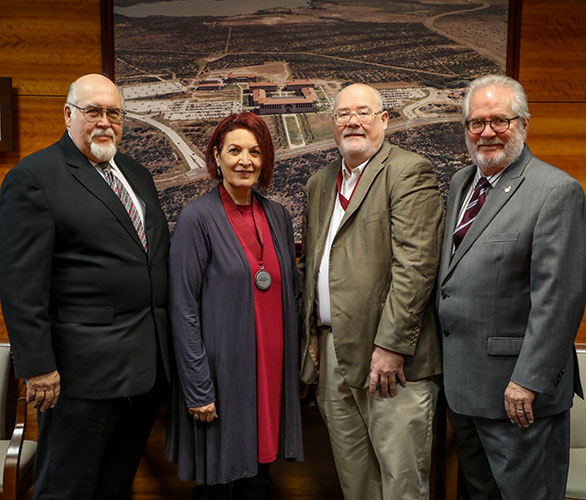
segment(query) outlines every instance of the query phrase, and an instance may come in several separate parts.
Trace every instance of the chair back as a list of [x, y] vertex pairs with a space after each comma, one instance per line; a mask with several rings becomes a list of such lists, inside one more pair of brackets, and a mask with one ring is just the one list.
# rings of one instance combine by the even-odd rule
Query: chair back
[[0, 439], [6, 439], [6, 402], [9, 383], [11, 360], [10, 348], [9, 344], [0, 344]]
[[[575, 395], [573, 402], [573, 406], [571, 410], [571, 437], [570, 448], [586, 448], [586, 401]], [[578, 358], [580, 377], [583, 385], [586, 389], [586, 350], [581, 350], [577, 352]]]

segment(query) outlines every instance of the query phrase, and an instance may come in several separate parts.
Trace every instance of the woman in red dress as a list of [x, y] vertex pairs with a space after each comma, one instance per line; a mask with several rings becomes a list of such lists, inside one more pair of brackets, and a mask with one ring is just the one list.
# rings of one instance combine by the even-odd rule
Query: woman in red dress
[[206, 161], [210, 174], [221, 181], [215, 189], [188, 205], [181, 214], [174, 235], [170, 259], [170, 293], [172, 329], [180, 382], [175, 388], [179, 401], [172, 413], [169, 444], [169, 456], [179, 463], [179, 477], [198, 481], [193, 498], [270, 498], [268, 465], [279, 457], [302, 460], [301, 426], [298, 396], [297, 280], [292, 226], [289, 214], [282, 206], [262, 196], [253, 188], [267, 189], [271, 181], [274, 163], [274, 151], [268, 128], [262, 118], [246, 112], [225, 118], [215, 130], [207, 150]]

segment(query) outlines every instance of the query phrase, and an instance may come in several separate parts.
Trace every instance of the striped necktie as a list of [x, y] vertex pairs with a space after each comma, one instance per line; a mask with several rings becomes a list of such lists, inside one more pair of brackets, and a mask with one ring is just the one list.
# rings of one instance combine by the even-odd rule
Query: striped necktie
[[104, 177], [107, 183], [118, 197], [123, 205], [134, 227], [146, 252], [148, 249], [146, 235], [142, 220], [134, 204], [130, 195], [119, 178], [113, 174], [111, 165], [107, 162], [103, 162], [96, 165], [104, 174]]
[[490, 186], [490, 184], [486, 177], [482, 176], [478, 181], [472, 196], [460, 223], [453, 233], [454, 249], [451, 256], [453, 256], [457, 250], [485, 201], [487, 192]]

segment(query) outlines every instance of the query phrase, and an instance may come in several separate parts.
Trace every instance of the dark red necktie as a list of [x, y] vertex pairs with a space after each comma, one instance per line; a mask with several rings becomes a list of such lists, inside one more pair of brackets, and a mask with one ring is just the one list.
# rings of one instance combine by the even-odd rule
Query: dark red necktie
[[484, 203], [486, 198], [486, 193], [491, 185], [485, 176], [480, 177], [460, 223], [453, 233], [454, 248], [452, 255], [452, 257], [460, 245], [465, 236]]

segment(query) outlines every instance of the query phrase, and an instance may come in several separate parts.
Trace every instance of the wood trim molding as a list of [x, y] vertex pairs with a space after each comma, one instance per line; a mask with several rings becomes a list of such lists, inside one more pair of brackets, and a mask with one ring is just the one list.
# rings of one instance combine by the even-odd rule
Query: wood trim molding
[[114, 23], [113, 0], [100, 0], [101, 26], [102, 69], [104, 75], [109, 77], [113, 81], [115, 81], [114, 44]]
[[506, 74], [514, 79], [518, 80], [519, 76], [520, 56], [521, 29], [522, 11], [522, 0], [509, 0], [508, 24], [507, 45], [506, 68]]

